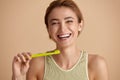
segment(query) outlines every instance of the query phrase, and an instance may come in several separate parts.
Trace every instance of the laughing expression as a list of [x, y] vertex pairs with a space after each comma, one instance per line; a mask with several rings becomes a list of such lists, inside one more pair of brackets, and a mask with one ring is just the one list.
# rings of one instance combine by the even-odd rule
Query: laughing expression
[[79, 22], [78, 23], [78, 19], [74, 11], [67, 7], [56, 7], [58, 8], [54, 8], [49, 15], [48, 20], [48, 32], [52, 40], [55, 41], [57, 45], [61, 46], [65, 46], [74, 45], [76, 42], [78, 36], [78, 32], [81, 28], [81, 26]]

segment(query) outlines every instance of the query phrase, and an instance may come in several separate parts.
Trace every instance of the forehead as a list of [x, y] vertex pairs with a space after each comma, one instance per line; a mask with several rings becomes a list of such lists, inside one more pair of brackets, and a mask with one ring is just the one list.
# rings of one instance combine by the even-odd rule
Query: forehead
[[54, 18], [57, 19], [62, 19], [66, 17], [72, 17], [77, 19], [77, 15], [76, 14], [71, 8], [67, 7], [58, 7], [54, 8], [51, 12], [48, 17], [48, 20], [50, 20]]

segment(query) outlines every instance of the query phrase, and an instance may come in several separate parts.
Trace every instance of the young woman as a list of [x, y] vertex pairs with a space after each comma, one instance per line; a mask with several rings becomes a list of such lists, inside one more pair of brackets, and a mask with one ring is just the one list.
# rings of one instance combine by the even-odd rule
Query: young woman
[[108, 80], [108, 74], [106, 65], [105, 60], [101, 57], [97, 55], [88, 54], [84, 51], [83, 51], [77, 46], [76, 41], [82, 30], [84, 21], [81, 13], [77, 5], [71, 0], [56, 0], [52, 2], [47, 9], [45, 16], [45, 23], [51, 40], [52, 39], [56, 44], [56, 49], [59, 49], [61, 53], [58, 55], [57, 55], [42, 57], [31, 59], [31, 54], [27, 52], [25, 53], [18, 54], [18, 55], [14, 57], [12, 66], [13, 70], [12, 68], [13, 73], [12, 80], [23, 80], [23, 78], [26, 74], [26, 79], [29, 80]]

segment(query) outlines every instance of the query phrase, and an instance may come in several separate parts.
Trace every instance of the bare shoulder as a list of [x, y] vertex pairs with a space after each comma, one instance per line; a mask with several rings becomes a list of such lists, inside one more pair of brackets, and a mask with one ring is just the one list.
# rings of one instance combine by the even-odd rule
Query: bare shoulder
[[44, 66], [45, 57], [39, 57], [37, 58], [33, 58], [30, 62], [30, 69], [34, 69], [34, 71], [37, 71], [45, 67]]
[[92, 76], [94, 76], [95, 80], [108, 80], [108, 73], [106, 60], [101, 56], [93, 54], [89, 54], [88, 59], [88, 67], [90, 72], [88, 72], [92, 74]]
[[35, 79], [36, 77], [39, 78], [38, 77], [42, 79], [38, 79], [40, 80], [42, 80], [44, 72], [44, 71], [45, 57], [37, 57], [39, 58], [34, 58], [30, 61], [30, 65], [27, 75], [28, 80], [37, 80]]
[[98, 67], [96, 66], [100, 67], [101, 65], [101, 67], [106, 64], [106, 60], [101, 56], [94, 54], [89, 54], [88, 58], [88, 62], [90, 67]]

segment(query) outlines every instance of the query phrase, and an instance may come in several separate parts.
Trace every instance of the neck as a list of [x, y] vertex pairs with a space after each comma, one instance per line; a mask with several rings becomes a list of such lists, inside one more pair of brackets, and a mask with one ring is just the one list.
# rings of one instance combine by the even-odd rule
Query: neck
[[72, 57], [72, 55], [76, 55], [77, 54], [79, 50], [77, 46], [75, 45], [67, 47], [57, 47], [57, 50], [58, 48], [61, 52], [61, 55], [65, 57]]
[[58, 55], [54, 55], [53, 57], [57, 64], [61, 67], [65, 69], [71, 68], [78, 60], [80, 56], [80, 51], [76, 45], [72, 45], [74, 46], [65, 47], [67, 48], [63, 47], [65, 48], [57, 47], [57, 49], [58, 49], [62, 52]]

